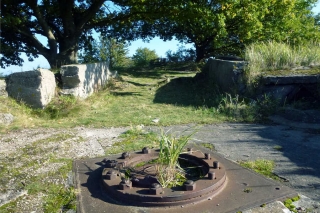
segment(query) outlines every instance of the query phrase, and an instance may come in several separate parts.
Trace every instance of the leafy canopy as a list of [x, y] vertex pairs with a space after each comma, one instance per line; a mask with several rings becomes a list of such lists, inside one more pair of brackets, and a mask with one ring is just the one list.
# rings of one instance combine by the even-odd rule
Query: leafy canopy
[[[1, 7], [1, 68], [10, 65], [21, 65], [23, 61], [20, 56], [20, 52], [25, 52], [31, 60], [41, 54], [46, 58], [52, 68], [71, 63], [77, 63], [78, 51], [93, 40], [92, 35], [94, 31], [113, 39], [131, 41], [138, 39], [143, 39], [147, 40], [158, 35], [164, 40], [170, 40], [176, 37], [180, 42], [194, 44], [196, 55], [196, 62], [211, 56], [222, 55], [243, 55], [244, 46], [255, 41], [265, 41], [269, 40], [286, 41], [297, 43], [307, 40], [320, 38], [318, 15], [315, 22], [311, 9], [318, 0], [195, 0], [114, 0], [110, 1], [104, 0], [1, 0]], [[39, 35], [46, 39], [48, 45], [43, 45], [39, 39]]]
[[[21, 52], [25, 52], [31, 61], [40, 54], [46, 58], [52, 68], [59, 67], [64, 64], [77, 63], [77, 55], [78, 50], [84, 47], [84, 44], [93, 40], [92, 35], [93, 31], [102, 32], [106, 35], [111, 29], [111, 24], [118, 25], [115, 23], [128, 22], [130, 18], [134, 18], [134, 15], [127, 14], [125, 8], [118, 6], [116, 1], [98, 0], [1, 0], [1, 7], [1, 67], [5, 67], [11, 65], [22, 65], [23, 61], [20, 56]], [[42, 44], [40, 37], [47, 41], [47, 45]]]
[[255, 41], [265, 41], [269, 40], [299, 42], [312, 39], [319, 38], [319, 32], [314, 26], [314, 21], [312, 16], [311, 9], [316, 0], [214, 0], [199, 0], [195, 1], [191, 0], [186, 1], [176, 0], [157, 0], [159, 1], [148, 0], [140, 1], [139, 5], [136, 1], [122, 0], [122, 3], [128, 7], [131, 12], [140, 12], [140, 14], [149, 14], [148, 17], [141, 18], [135, 26], [138, 30], [134, 32], [139, 32], [141, 38], [145, 38], [152, 37], [156, 35], [165, 40], [170, 40], [175, 37], [183, 43], [190, 43], [194, 44], [197, 56], [196, 61], [212, 56], [223, 55], [242, 55], [245, 45], [249, 44]]

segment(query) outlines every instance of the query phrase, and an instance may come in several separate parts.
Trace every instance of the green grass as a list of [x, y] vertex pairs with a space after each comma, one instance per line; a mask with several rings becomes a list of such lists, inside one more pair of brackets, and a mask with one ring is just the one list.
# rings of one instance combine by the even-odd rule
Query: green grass
[[[30, 108], [22, 103], [18, 103], [10, 98], [0, 97], [1, 104], [0, 109], [0, 113], [10, 113], [14, 115], [16, 119], [10, 126], [1, 126], [0, 131], [3, 132], [16, 129], [45, 127], [60, 128], [66, 128], [78, 126], [103, 127], [135, 126], [140, 124], [149, 125], [160, 125], [165, 126], [177, 124], [195, 123], [204, 124], [220, 122], [229, 120], [228, 116], [218, 110], [218, 106], [222, 97], [218, 94], [207, 94], [200, 85], [197, 85], [191, 80], [195, 73], [160, 70], [144, 71], [138, 71], [132, 72], [125, 70], [120, 73], [123, 80], [110, 83], [108, 88], [101, 91], [82, 101], [69, 97], [58, 97], [53, 100], [45, 110], [35, 110]], [[155, 118], [160, 118], [160, 122], [156, 124], [151, 121]], [[168, 83], [162, 81], [166, 78], [172, 80]]]
[[153, 132], [146, 132], [142, 130], [136, 128], [132, 128], [126, 132], [118, 137], [121, 139], [119, 142], [115, 142], [106, 152], [106, 155], [111, 154], [116, 154], [129, 151], [140, 151], [145, 147], [154, 148], [159, 147], [159, 140], [157, 134]]
[[[45, 195], [43, 198], [43, 212], [60, 212], [61, 208], [70, 209], [75, 209], [75, 190], [70, 186], [65, 186], [65, 181], [72, 168], [73, 159], [58, 157], [50, 145], [58, 141], [66, 146], [72, 135], [59, 133], [33, 142], [16, 151], [16, 152], [0, 158], [0, 193], [6, 193], [6, 189], [5, 186], [10, 182], [11, 187], [17, 190], [25, 190], [28, 192], [28, 196], [35, 196], [40, 193]], [[22, 201], [24, 197], [20, 197], [7, 204], [0, 207], [0, 212], [16, 212], [19, 210], [18, 201]], [[46, 165], [57, 165], [55, 169], [50, 169], [47, 171], [42, 171], [44, 163]], [[82, 137], [77, 139], [82, 142]]]
[[241, 160], [240, 165], [244, 167], [252, 170], [256, 172], [272, 179], [279, 180], [279, 177], [273, 173], [274, 167], [275, 167], [275, 163], [273, 161], [262, 159], [258, 159], [254, 161], [242, 161]]
[[194, 131], [190, 134], [186, 136], [177, 137], [166, 133], [161, 130], [160, 145], [160, 150], [159, 154], [158, 163], [156, 167], [156, 175], [159, 182], [163, 188], [170, 188], [178, 185], [182, 185], [185, 180], [186, 180], [183, 169], [181, 167], [178, 160], [179, 156], [182, 152], [185, 146], [188, 142], [190, 138], [194, 135], [196, 131]]
[[[246, 69], [247, 77], [249, 83], [254, 83], [260, 75], [281, 75], [304, 74], [320, 74], [320, 42], [311, 41], [307, 43], [299, 45], [291, 45], [287, 43], [282, 43], [271, 41], [263, 43], [254, 43], [246, 47], [245, 54], [245, 60], [248, 61], [248, 65]], [[292, 68], [303, 66], [316, 66], [314, 69], [308, 70], [292, 70]]]
[[215, 151], [215, 148], [213, 144], [211, 143], [200, 143], [200, 145], [212, 151]]
[[300, 196], [295, 196], [297, 197], [290, 198], [286, 200], [283, 202], [286, 207], [292, 212], [296, 212], [295, 213], [297, 212], [296, 208], [292, 203], [299, 200], [300, 198]]

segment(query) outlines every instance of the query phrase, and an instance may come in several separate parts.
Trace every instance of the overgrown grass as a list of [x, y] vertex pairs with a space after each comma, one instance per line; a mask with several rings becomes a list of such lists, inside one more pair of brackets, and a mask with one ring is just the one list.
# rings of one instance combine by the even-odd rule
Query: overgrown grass
[[156, 175], [159, 182], [163, 188], [170, 188], [175, 186], [180, 185], [186, 180], [185, 175], [183, 170], [179, 164], [178, 160], [179, 156], [182, 152], [185, 146], [188, 142], [191, 137], [195, 132], [192, 133], [186, 136], [176, 137], [172, 135], [165, 134], [162, 130], [160, 140], [160, 150], [158, 162], [156, 166]]
[[[311, 41], [302, 45], [291, 45], [287, 43], [283, 43], [279, 42], [270, 41], [263, 43], [254, 43], [246, 47], [245, 54], [245, 60], [248, 61], [247, 70], [246, 69], [249, 82], [254, 81], [256, 77], [261, 75], [264, 71], [267, 75], [270, 71], [279, 70], [289, 70], [296, 67], [303, 66], [313, 66], [317, 65], [320, 66], [320, 42]], [[276, 72], [279, 74], [282, 72]]]

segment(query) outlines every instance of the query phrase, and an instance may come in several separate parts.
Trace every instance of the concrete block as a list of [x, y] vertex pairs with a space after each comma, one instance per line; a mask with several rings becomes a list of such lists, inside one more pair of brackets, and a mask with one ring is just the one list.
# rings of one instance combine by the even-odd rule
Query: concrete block
[[244, 67], [247, 63], [244, 61], [234, 61], [215, 59], [209, 59], [202, 71], [208, 81], [209, 84], [214, 85], [218, 87], [220, 91], [229, 93], [234, 94], [243, 94], [246, 89], [246, 85], [244, 79]]
[[107, 62], [101, 62], [103, 63], [83, 64], [74, 64], [62, 66], [60, 71], [61, 75], [62, 83], [62, 87], [61, 94], [66, 95], [72, 95], [81, 99], [85, 99], [86, 98], [104, 86], [107, 82], [111, 75]]
[[30, 106], [34, 108], [44, 108], [51, 101], [55, 94], [55, 90], [56, 86], [54, 75], [51, 71], [44, 69], [36, 69], [38, 70], [14, 73], [6, 77], [6, 89], [9, 96]]

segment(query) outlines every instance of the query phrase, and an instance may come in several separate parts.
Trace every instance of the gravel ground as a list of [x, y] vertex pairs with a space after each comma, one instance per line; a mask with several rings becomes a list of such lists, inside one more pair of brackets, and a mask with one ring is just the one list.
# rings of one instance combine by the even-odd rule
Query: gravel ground
[[[197, 133], [193, 136], [193, 142], [198, 143], [212, 143], [215, 147], [218, 153], [233, 161], [264, 159], [273, 160], [276, 164], [275, 173], [283, 179], [285, 184], [296, 190], [304, 199], [297, 204], [302, 213], [305, 209], [311, 210], [308, 212], [320, 212], [320, 135], [320, 129], [316, 126], [312, 129], [299, 128], [293, 125], [266, 125], [248, 124], [224, 123], [222, 124], [206, 125], [201, 127]], [[116, 128], [94, 129], [82, 127], [78, 127], [73, 129], [26, 129], [19, 131], [14, 131], [1, 136], [0, 143], [0, 166], [10, 162], [13, 165], [18, 168], [21, 163], [22, 150], [26, 151], [31, 145], [35, 145], [40, 151], [33, 154], [30, 158], [35, 159], [40, 162], [37, 166], [24, 168], [30, 176], [55, 170], [64, 165], [58, 163], [50, 164], [47, 159], [49, 155], [53, 155], [58, 158], [70, 158], [74, 159], [103, 156], [106, 150], [111, 147], [114, 142], [119, 141], [118, 136], [130, 128]], [[0, 181], [0, 206], [17, 198], [17, 205], [22, 212], [41, 212], [42, 200], [43, 194], [39, 193], [31, 196], [26, 191], [21, 188], [21, 180], [11, 179], [9, 175]], [[175, 134], [181, 134], [187, 130], [193, 129], [195, 125], [182, 125], [164, 128]], [[153, 130], [158, 131], [159, 127], [145, 127], [146, 130]], [[67, 184], [67, 180], [56, 179], [51, 181], [61, 182]]]

